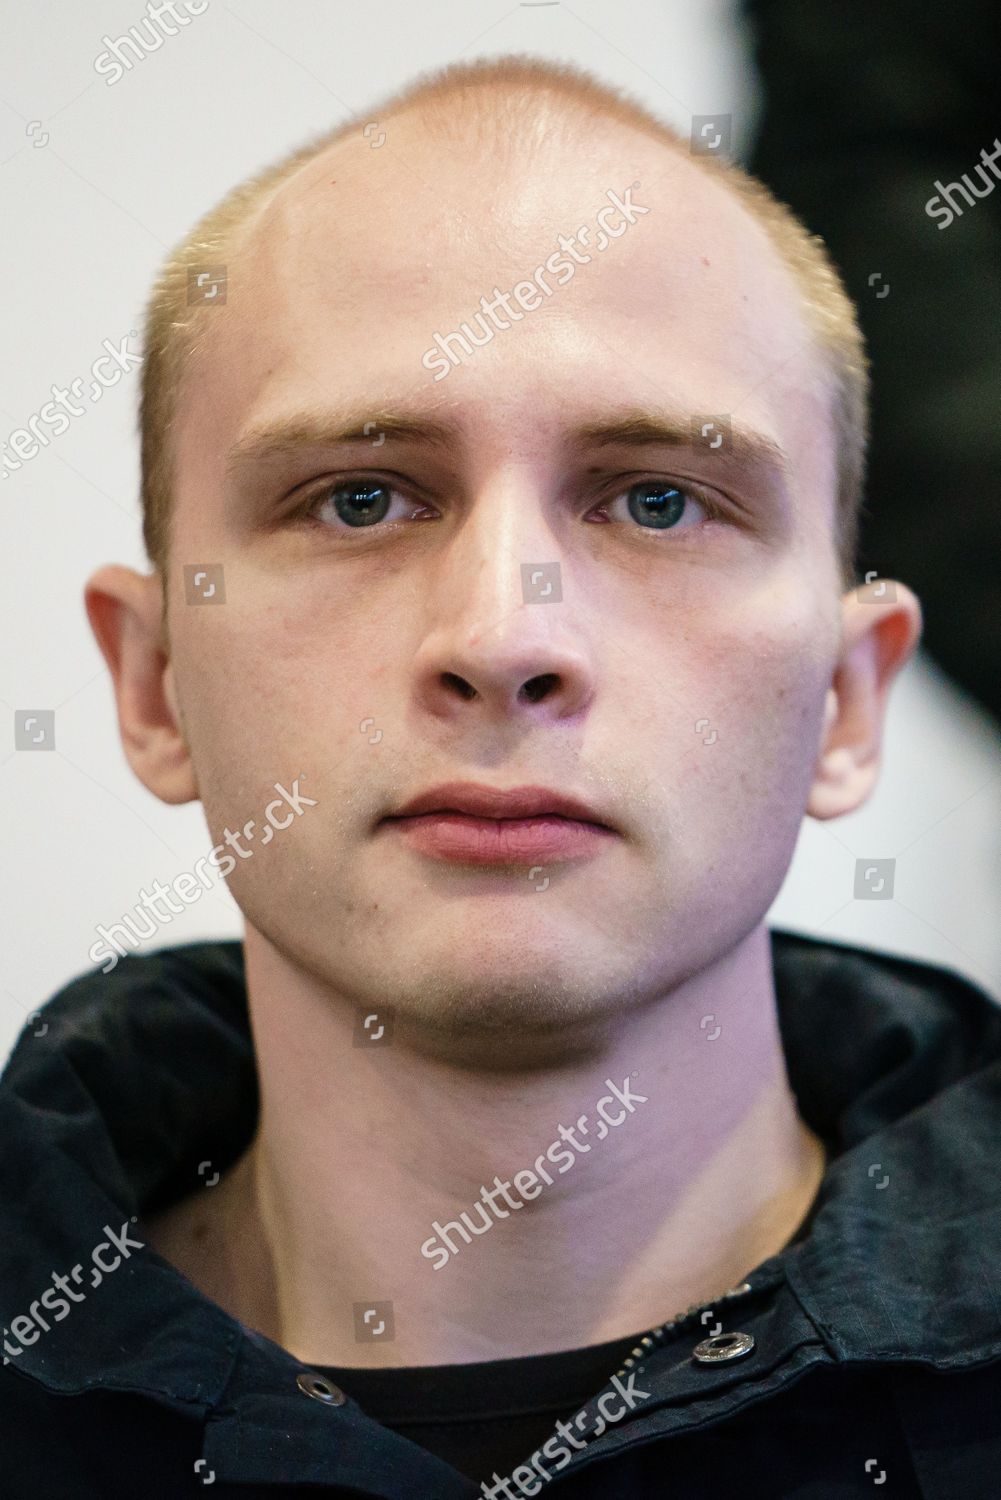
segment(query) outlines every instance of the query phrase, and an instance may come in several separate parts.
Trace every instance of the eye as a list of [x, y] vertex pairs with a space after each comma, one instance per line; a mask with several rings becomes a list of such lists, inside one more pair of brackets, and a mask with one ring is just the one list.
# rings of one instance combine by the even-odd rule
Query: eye
[[[423, 509], [416, 501], [409, 500], [387, 481], [371, 478], [362, 478], [327, 483], [312, 492], [306, 498], [301, 509], [303, 515], [333, 529], [340, 529], [341, 525], [354, 529], [372, 527], [387, 519], [395, 501], [405, 507]], [[401, 512], [389, 518], [393, 520], [406, 518]]]
[[703, 519], [714, 518], [719, 512], [708, 496], [694, 486], [682, 487], [668, 480], [645, 480], [631, 485], [628, 489], [615, 497], [605, 508], [610, 510], [624, 500], [629, 516], [646, 529], [665, 530], [689, 529]]
[[[324, 483], [307, 495], [297, 513], [317, 524], [333, 530], [358, 530], [376, 526], [382, 522], [418, 518], [417, 513], [429, 514], [427, 506], [409, 498], [385, 479], [363, 477]], [[669, 480], [644, 480], [631, 485], [599, 509], [608, 513], [619, 506], [619, 519], [623, 502], [629, 517], [646, 530], [685, 530], [697, 525], [700, 520], [716, 518], [720, 508], [698, 487], [690, 484], [683, 487]]]

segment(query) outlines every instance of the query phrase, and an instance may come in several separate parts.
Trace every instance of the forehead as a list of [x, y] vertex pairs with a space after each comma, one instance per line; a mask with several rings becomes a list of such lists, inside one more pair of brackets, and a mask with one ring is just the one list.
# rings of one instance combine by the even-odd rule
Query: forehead
[[[491, 149], [483, 139], [434, 139], [416, 120], [404, 115], [385, 124], [386, 140], [378, 150], [360, 132], [338, 143], [283, 184], [242, 233], [231, 260], [226, 305], [201, 311], [206, 341], [178, 402], [178, 475], [182, 491], [186, 463], [224, 455], [249, 426], [347, 399], [439, 409], [500, 451], [515, 430], [526, 440], [624, 405], [661, 406], [675, 414], [731, 414], [787, 450], [791, 471], [816, 482], [830, 458], [817, 434], [828, 436], [826, 382], [793, 277], [760, 224], [713, 175], [633, 128], [612, 124], [581, 142], [550, 140], [524, 148]], [[437, 383], [421, 359], [436, 341], [472, 322], [483, 303], [525, 281], [552, 290]], [[586, 225], [588, 234], [575, 242], [578, 260], [559, 244]], [[601, 210], [613, 236], [598, 249]], [[633, 204], [634, 222], [626, 225], [616, 202]], [[572, 272], [554, 270], [556, 254]]]

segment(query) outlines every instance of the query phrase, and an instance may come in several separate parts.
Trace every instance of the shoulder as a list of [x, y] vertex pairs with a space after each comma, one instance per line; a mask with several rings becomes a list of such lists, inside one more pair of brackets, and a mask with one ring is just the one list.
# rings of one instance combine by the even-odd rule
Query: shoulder
[[142, 1494], [145, 1500], [172, 1500], [193, 1484], [194, 1463], [202, 1448], [202, 1421], [196, 1416], [183, 1416], [151, 1395], [105, 1390], [66, 1392], [53, 1390], [9, 1365], [0, 1368], [0, 1438], [5, 1496], [58, 1495], [61, 1500], [106, 1500], [110, 1495]]

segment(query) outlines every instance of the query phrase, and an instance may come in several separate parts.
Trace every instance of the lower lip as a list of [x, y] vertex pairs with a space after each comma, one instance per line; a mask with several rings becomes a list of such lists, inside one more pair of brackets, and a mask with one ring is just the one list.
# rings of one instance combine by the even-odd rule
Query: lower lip
[[484, 818], [448, 812], [386, 819], [411, 848], [434, 859], [480, 865], [497, 865], [581, 858], [596, 853], [604, 841], [615, 836], [611, 830], [591, 823], [550, 815], [505, 819]]

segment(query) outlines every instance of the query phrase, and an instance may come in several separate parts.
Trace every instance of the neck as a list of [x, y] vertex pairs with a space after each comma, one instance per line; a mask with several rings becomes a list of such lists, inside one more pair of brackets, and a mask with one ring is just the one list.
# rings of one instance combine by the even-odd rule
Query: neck
[[[391, 1045], [356, 1045], [357, 1010], [296, 969], [255, 932], [246, 935], [247, 977], [261, 1091], [261, 1110], [254, 1142], [197, 1215], [170, 1212], [148, 1228], [154, 1244], [231, 1313], [310, 1364], [364, 1366], [462, 1363], [582, 1347], [645, 1331], [691, 1305], [719, 1295], [790, 1240], [815, 1196], [825, 1165], [822, 1144], [799, 1117], [788, 1081], [778, 1025], [768, 932], [760, 925], [732, 951], [652, 1004], [630, 1011], [588, 1051], [531, 1069], [490, 1071], [418, 1052], [394, 1035]], [[366, 1336], [384, 1317], [392, 1303], [392, 1339]]]

